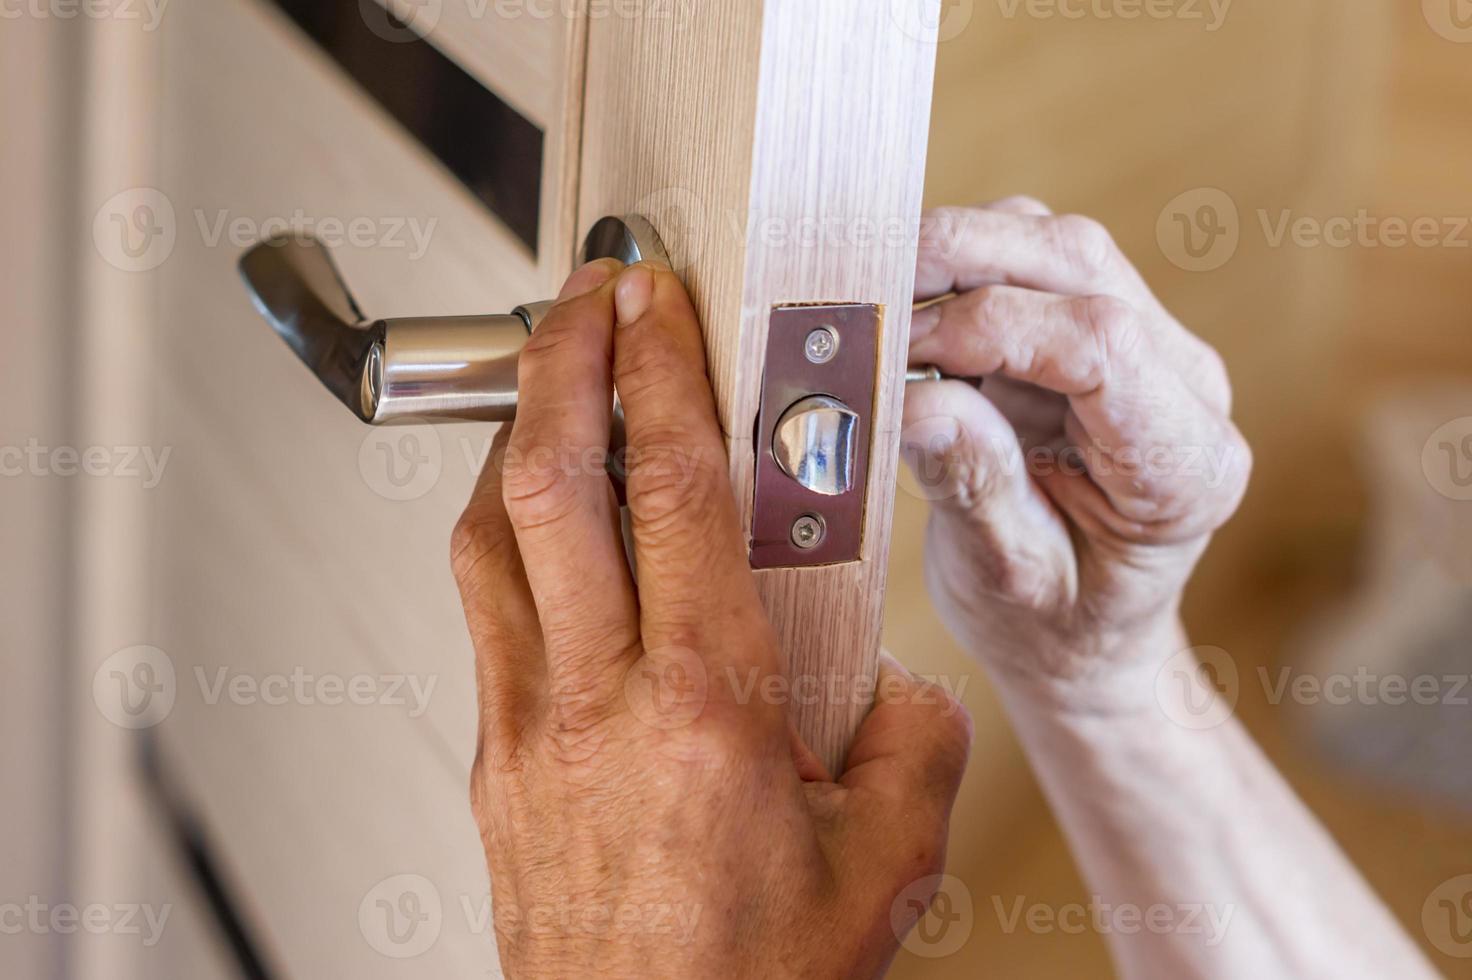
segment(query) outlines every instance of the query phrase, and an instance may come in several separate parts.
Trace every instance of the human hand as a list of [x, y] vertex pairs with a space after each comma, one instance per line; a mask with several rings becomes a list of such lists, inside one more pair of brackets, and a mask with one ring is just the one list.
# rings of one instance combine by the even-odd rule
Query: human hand
[[1230, 419], [1231, 391], [1221, 358], [1169, 315], [1100, 224], [1075, 216], [1056, 216], [1034, 199], [1012, 198], [991, 205], [929, 212], [918, 258], [916, 300], [956, 295], [914, 313], [909, 356], [954, 375], [986, 377], [984, 392], [958, 380], [913, 384], [906, 391], [903, 451], [932, 507], [925, 564], [930, 591], [950, 629], [979, 657], [1008, 676], [1049, 686], [1087, 678], [1098, 693], [1102, 668], [1115, 678], [1158, 668], [1160, 660], [1184, 646], [1177, 613], [1183, 587], [1216, 528], [1232, 515], [1244, 492], [1251, 466], [1250, 451]]
[[[477, 657], [479, 738], [470, 794], [489, 864], [498, 950], [507, 977], [854, 977], [880, 975], [918, 913], [907, 898], [943, 865], [947, 821], [970, 745], [970, 724], [958, 704], [890, 662], [882, 664], [877, 698], [836, 783], [792, 732], [783, 704], [757, 696], [785, 667], [748, 566], [694, 312], [678, 279], [666, 268], [602, 261], [576, 271], [521, 354], [517, 421], [501, 433], [453, 538], [452, 559]], [[614, 384], [622, 401], [627, 435], [626, 488], [637, 574], [626, 560], [617, 500], [604, 468]]]

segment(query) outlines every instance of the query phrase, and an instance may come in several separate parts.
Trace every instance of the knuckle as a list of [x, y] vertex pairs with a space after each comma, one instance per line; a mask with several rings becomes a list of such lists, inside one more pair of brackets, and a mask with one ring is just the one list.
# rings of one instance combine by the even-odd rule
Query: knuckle
[[1003, 207], [1015, 210], [1046, 215], [1052, 215], [1052, 210], [1046, 203], [1034, 196], [1025, 194], [1019, 194], [1006, 197], [996, 202], [995, 207]]
[[451, 533], [451, 569], [458, 583], [465, 584], [487, 563], [509, 557], [515, 550], [515, 540], [508, 528], [498, 522], [487, 519], [474, 511], [468, 509], [458, 519]]
[[538, 447], [528, 451], [508, 455], [502, 475], [502, 496], [511, 525], [518, 530], [525, 531], [555, 523], [568, 515], [577, 507], [578, 497], [575, 476], [558, 463], [557, 453], [549, 447]]
[[975, 314], [981, 324], [996, 323], [1007, 323], [1015, 319], [1016, 295], [1011, 288], [993, 285], [979, 287], [971, 293], [975, 306]]
[[1130, 363], [1138, 355], [1145, 338], [1143, 327], [1137, 312], [1129, 303], [1114, 296], [1096, 295], [1082, 298], [1076, 301], [1076, 314], [1093, 342], [1096, 356], [1095, 365], [1099, 373], [1098, 381], [1103, 381], [1113, 366]]
[[1008, 543], [996, 531], [990, 517], [980, 518], [986, 525], [970, 550], [972, 576], [979, 590], [989, 597], [1019, 608], [1041, 611], [1047, 609], [1053, 600], [1057, 585], [1057, 571], [1038, 555], [1030, 552], [1019, 552], [1014, 542]]
[[1233, 399], [1233, 392], [1229, 372], [1223, 357], [1214, 346], [1200, 341], [1200, 356], [1203, 387], [1213, 404], [1225, 412], [1230, 412]]
[[1051, 220], [1054, 247], [1062, 259], [1074, 270], [1088, 277], [1099, 277], [1117, 270], [1120, 254], [1112, 235], [1104, 225], [1095, 219], [1079, 215], [1062, 215]]
[[640, 335], [639, 341], [630, 345], [618, 367], [618, 386], [621, 398], [626, 402], [632, 400], [636, 401], [652, 392], [666, 388], [679, 377], [682, 365], [677, 351], [651, 332]]
[[643, 528], [656, 532], [679, 525], [703, 524], [714, 516], [726, 476], [720, 462], [695, 448], [678, 444], [676, 432], [646, 432], [637, 450], [630, 450], [627, 490], [627, 502], [632, 517]]
[[1226, 512], [1222, 518], [1223, 522], [1234, 513], [1249, 485], [1254, 467], [1254, 457], [1251, 447], [1236, 426], [1229, 423], [1230, 435], [1224, 442], [1225, 452], [1223, 488], [1227, 502]]
[[923, 270], [941, 270], [949, 265], [965, 236], [966, 231], [978, 209], [958, 207], [940, 207], [928, 211], [922, 216], [917, 246], [917, 261]]

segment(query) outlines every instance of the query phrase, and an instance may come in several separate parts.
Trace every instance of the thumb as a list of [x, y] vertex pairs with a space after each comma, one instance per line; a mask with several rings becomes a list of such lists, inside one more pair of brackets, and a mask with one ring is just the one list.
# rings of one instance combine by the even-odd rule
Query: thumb
[[847, 790], [836, 829], [839, 873], [858, 879], [857, 888], [885, 909], [902, 888], [943, 868], [949, 818], [969, 755], [973, 729], [968, 711], [940, 686], [917, 679], [888, 654], [880, 657], [875, 705], [858, 732], [839, 783]]
[[912, 472], [917, 494], [930, 502], [932, 509], [932, 533], [955, 545], [966, 559], [971, 580], [959, 584], [969, 592], [1043, 606], [1071, 588], [1073, 548], [1066, 520], [1028, 471], [1024, 451], [1010, 422], [983, 393], [962, 382], [942, 381], [912, 385], [906, 391], [901, 449]]

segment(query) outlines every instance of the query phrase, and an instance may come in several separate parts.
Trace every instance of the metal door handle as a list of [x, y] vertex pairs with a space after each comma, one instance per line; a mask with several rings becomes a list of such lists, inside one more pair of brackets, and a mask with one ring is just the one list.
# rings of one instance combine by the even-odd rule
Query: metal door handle
[[[239, 270], [260, 314], [333, 395], [366, 423], [379, 424], [406, 417], [443, 420], [508, 421], [514, 418], [517, 401], [517, 357], [552, 302], [542, 301], [519, 306], [507, 314], [370, 319], [361, 312], [324, 246], [307, 235], [283, 235], [256, 244], [240, 259]], [[628, 264], [646, 259], [670, 262], [658, 237], [645, 218], [604, 217], [591, 228], [582, 248], [583, 262], [610, 256]]]

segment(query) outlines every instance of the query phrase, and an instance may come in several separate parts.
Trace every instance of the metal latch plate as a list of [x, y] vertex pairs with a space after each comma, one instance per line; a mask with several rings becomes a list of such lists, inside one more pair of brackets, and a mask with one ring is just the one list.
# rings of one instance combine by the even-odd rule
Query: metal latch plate
[[[874, 406], [881, 307], [871, 304], [776, 306], [770, 313], [762, 391], [755, 432], [756, 454], [750, 556], [752, 568], [803, 567], [859, 560], [861, 553]], [[773, 430], [788, 407], [811, 395], [824, 395], [840, 400], [858, 415], [854, 446], [852, 490], [831, 496], [810, 491], [782, 470], [773, 452]], [[795, 524], [808, 517], [816, 518], [822, 537], [810, 547], [799, 547]], [[826, 329], [837, 342], [830, 352], [822, 331]], [[810, 352], [809, 343], [817, 330], [818, 346]], [[804, 521], [801, 528], [811, 532], [813, 521]]]

